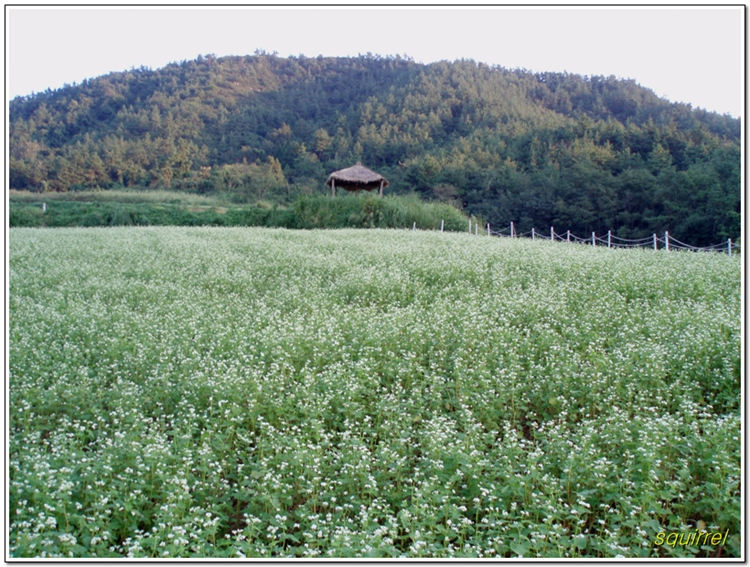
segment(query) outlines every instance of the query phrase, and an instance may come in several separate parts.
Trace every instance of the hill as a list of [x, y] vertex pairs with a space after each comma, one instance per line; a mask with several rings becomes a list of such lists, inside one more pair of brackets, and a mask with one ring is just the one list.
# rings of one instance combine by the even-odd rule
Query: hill
[[465, 60], [422, 65], [404, 57], [284, 58], [260, 52], [252, 56], [222, 57], [206, 56], [153, 70], [144, 68], [114, 73], [56, 90], [10, 101], [10, 188], [37, 191], [65, 191], [96, 188], [143, 187], [227, 195], [240, 202], [267, 200], [287, 205], [300, 196], [324, 192], [323, 182], [330, 172], [361, 161], [389, 178], [391, 194], [416, 192], [430, 199], [451, 201], [501, 227], [514, 221], [520, 231], [550, 226], [583, 234], [614, 229], [620, 237], [634, 238], [668, 230], [672, 236], [699, 246], [740, 235], [740, 120], [669, 102], [631, 80], [515, 70]]

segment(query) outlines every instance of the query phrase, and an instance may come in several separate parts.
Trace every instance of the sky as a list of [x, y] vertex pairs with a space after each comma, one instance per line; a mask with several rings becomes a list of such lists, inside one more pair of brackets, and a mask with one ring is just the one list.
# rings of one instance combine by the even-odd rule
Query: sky
[[660, 97], [736, 117], [743, 116], [745, 97], [745, 34], [743, 6], [663, 6], [657, 7], [633, 6], [441, 7], [437, 6], [411, 7], [299, 7], [194, 7], [22, 6], [6, 6], [5, 86], [7, 99], [60, 87], [105, 74], [143, 66], [157, 69], [171, 62], [195, 59], [199, 55], [249, 55], [259, 49], [285, 56], [354, 56], [365, 53], [408, 56], [421, 64], [444, 60], [468, 59], [509, 68], [608, 76], [634, 80]]

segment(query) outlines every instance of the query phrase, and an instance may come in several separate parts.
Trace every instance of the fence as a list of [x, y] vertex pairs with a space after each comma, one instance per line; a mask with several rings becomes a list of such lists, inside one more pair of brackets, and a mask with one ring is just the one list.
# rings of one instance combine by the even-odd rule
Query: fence
[[[571, 234], [569, 230], [562, 234], [554, 232], [554, 227], [550, 227], [549, 234], [540, 233], [533, 228], [529, 232], [517, 234], [513, 221], [508, 228], [498, 231], [491, 230], [489, 222], [486, 227], [487, 236], [515, 237], [529, 237], [533, 240], [540, 239], [587, 244], [594, 246], [605, 246], [609, 248], [652, 248], [657, 251], [661, 244], [661, 249], [669, 250], [676, 249], [695, 251], [706, 251], [725, 252], [730, 255], [735, 251], [741, 251], [741, 245], [733, 242], [731, 238], [724, 243], [703, 247], [693, 246], [680, 241], [669, 235], [666, 230], [663, 237], [657, 237], [656, 232], [651, 236], [638, 239], [628, 239], [619, 237], [613, 234], [611, 230], [607, 232], [606, 236], [597, 236], [593, 231], [588, 239]], [[478, 223], [474, 222], [474, 234], [479, 235]], [[469, 219], [469, 232], [471, 235], [472, 223]]]

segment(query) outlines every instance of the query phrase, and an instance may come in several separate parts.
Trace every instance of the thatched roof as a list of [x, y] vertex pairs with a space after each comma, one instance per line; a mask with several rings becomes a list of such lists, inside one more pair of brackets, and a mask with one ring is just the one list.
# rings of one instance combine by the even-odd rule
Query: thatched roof
[[337, 187], [347, 189], [372, 189], [379, 188], [382, 180], [383, 187], [388, 187], [389, 182], [379, 174], [365, 167], [359, 161], [356, 165], [331, 173], [326, 181], [326, 185], [331, 186], [334, 179]]

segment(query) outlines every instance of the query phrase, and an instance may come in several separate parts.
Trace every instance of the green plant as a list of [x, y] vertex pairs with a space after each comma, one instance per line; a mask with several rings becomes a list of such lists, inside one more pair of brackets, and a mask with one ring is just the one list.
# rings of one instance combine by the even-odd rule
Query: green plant
[[[571, 244], [403, 230], [297, 230], [236, 227], [110, 227], [47, 229], [10, 229], [8, 431], [9, 552], [12, 557], [367, 557], [486, 558], [737, 557], [741, 555], [740, 257], [724, 255], [595, 248]], [[658, 533], [700, 530], [729, 532], [726, 544], [697, 547], [656, 545]], [[387, 198], [372, 211], [387, 211]]]

